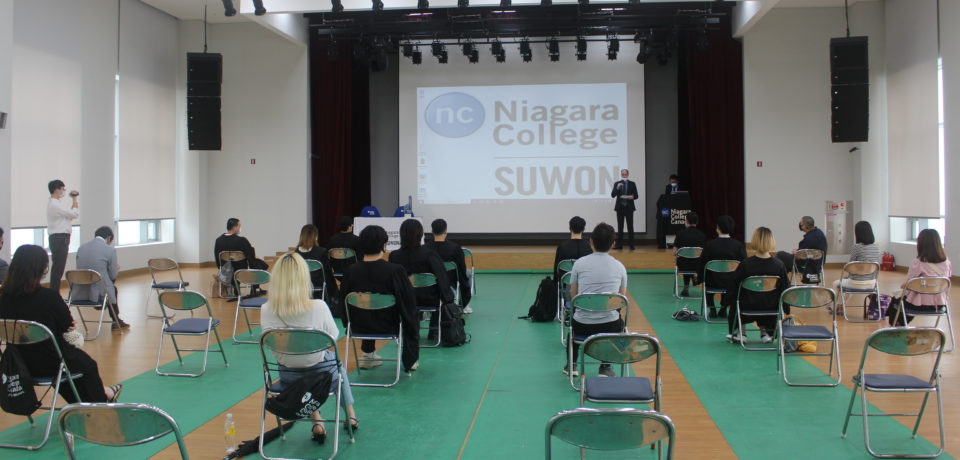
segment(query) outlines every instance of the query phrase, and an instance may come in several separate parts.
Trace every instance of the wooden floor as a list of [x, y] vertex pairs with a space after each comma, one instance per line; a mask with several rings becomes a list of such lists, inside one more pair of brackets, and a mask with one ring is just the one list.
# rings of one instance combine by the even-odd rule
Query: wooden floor
[[[97, 360], [104, 383], [119, 382], [145, 372], [152, 372], [155, 362], [160, 329], [160, 320], [146, 318], [144, 313], [149, 275], [124, 276], [118, 282], [121, 316], [133, 326], [126, 334], [106, 330], [99, 339], [85, 343], [84, 349]], [[673, 389], [665, 395], [664, 405], [671, 408], [670, 414], [684, 431], [696, 435], [682, 437], [678, 446], [679, 458], [737, 458], [734, 453], [669, 354], [668, 348], [663, 366], [664, 386]], [[489, 270], [524, 269], [549, 269], [552, 263], [552, 251], [541, 248], [506, 247], [502, 248], [478, 248], [474, 250], [477, 268]], [[942, 365], [945, 422], [947, 429], [947, 453], [955, 457], [960, 456], [960, 352], [946, 354]], [[845, 386], [850, 387], [850, 376], [855, 375], [866, 336], [886, 323], [849, 323], [840, 318], [841, 354]], [[222, 458], [223, 414], [219, 414], [186, 437], [191, 458]], [[253, 438], [259, 425], [260, 392], [255, 392], [229, 410], [237, 420], [239, 439]], [[667, 250], [654, 250], [615, 253], [629, 268], [672, 269], [672, 258]], [[212, 286], [213, 268], [190, 268], [183, 271], [192, 288], [210, 296]], [[211, 296], [213, 312], [223, 323], [220, 329], [226, 339], [232, 330], [235, 305]], [[902, 398], [871, 398], [872, 402], [886, 412], [915, 411], [915, 402], [904, 403]], [[643, 313], [636, 306], [637, 299], [632, 299], [630, 326], [631, 331], [649, 332], [652, 328]], [[904, 281], [903, 273], [883, 272], [880, 279], [882, 292], [890, 292]], [[931, 441], [936, 441], [934, 412], [930, 412], [919, 433]], [[23, 418], [0, 413], [0, 430], [22, 423]], [[176, 452], [169, 447], [154, 458], [177, 458]], [[168, 347], [160, 358], [162, 363], [176, 358]], [[668, 315], [682, 303], [694, 307], [698, 302], [678, 302], [676, 307], [664, 308], [663, 314]], [[877, 371], [898, 372], [905, 368], [901, 363]], [[838, 277], [840, 270], [828, 269], [827, 274], [828, 283]], [[718, 328], [717, 344], [721, 346], [726, 328]], [[826, 360], [806, 358], [824, 369]], [[156, 301], [154, 296], [149, 303], [150, 312], [156, 312]], [[1, 451], [0, 458], [18, 458], [7, 451]], [[951, 290], [951, 297], [957, 299], [957, 288]], [[210, 363], [218, 365], [215, 355]], [[815, 322], [824, 318], [809, 318]]]

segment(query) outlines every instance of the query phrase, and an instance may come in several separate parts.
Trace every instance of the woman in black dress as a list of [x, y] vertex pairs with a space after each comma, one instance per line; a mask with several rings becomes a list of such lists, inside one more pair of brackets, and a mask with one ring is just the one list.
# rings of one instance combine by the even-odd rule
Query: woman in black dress
[[[390, 252], [389, 261], [401, 265], [405, 268], [407, 275], [412, 275], [416, 273], [430, 273], [436, 276], [436, 286], [416, 288], [416, 300], [418, 306], [437, 306], [441, 300], [445, 304], [454, 302], [454, 293], [450, 286], [446, 270], [438, 253], [420, 244], [424, 234], [422, 224], [414, 219], [408, 219], [401, 224], [400, 231], [401, 247], [397, 250]], [[437, 334], [439, 311], [432, 314], [430, 319], [428, 341], [436, 340]]]
[[[736, 331], [737, 325], [736, 318], [737, 298], [739, 287], [741, 282], [751, 276], [775, 276], [779, 278], [775, 290], [767, 292], [755, 292], [744, 290], [740, 293], [740, 307], [744, 310], [776, 310], [781, 293], [790, 286], [789, 280], [786, 268], [781, 260], [774, 256], [775, 240], [772, 231], [765, 227], [759, 227], [754, 232], [750, 243], [756, 251], [756, 254], [743, 260], [735, 273], [734, 281], [724, 298], [724, 304], [732, 309], [728, 317], [728, 332], [727, 339], [736, 343], [743, 340], [742, 331]], [[767, 343], [771, 342], [776, 329], [776, 315], [750, 318], [759, 318], [755, 321], [762, 332], [762, 342]], [[784, 312], [789, 315], [789, 307], [785, 306]]]
[[330, 305], [330, 308], [335, 317], [343, 318], [342, 311], [334, 306], [335, 300], [339, 298], [338, 288], [333, 276], [333, 272], [328, 255], [328, 250], [319, 245], [319, 229], [310, 223], [302, 227], [297, 247], [295, 252], [306, 260], [317, 260], [323, 267], [323, 274], [316, 272], [311, 272], [311, 279], [312, 283], [315, 288], [323, 285], [326, 281], [325, 292], [326, 298], [322, 299]]

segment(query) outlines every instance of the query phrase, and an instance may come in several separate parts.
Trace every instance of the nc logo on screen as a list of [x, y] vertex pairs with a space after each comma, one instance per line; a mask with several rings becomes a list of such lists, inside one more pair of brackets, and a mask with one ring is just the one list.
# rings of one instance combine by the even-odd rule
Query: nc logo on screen
[[430, 129], [438, 135], [450, 138], [459, 138], [467, 136], [475, 132], [483, 125], [485, 114], [483, 106], [475, 97], [464, 93], [453, 92], [438, 96], [429, 103], [424, 114], [425, 120]]

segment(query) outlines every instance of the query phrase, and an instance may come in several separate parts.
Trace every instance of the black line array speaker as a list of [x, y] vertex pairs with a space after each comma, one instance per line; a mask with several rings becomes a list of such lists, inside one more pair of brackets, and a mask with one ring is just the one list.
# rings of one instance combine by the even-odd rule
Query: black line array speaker
[[868, 40], [866, 36], [830, 38], [831, 106], [831, 136], [833, 142], [864, 142], [868, 141], [869, 106]]
[[218, 53], [187, 53], [187, 110], [188, 142], [189, 150], [221, 150], [221, 106], [220, 102], [222, 75], [222, 55]]

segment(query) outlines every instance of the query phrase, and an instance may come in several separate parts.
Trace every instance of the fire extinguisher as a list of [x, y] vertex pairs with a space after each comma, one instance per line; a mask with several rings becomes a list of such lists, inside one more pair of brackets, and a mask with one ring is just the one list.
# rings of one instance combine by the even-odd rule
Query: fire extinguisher
[[882, 256], [881, 269], [885, 271], [895, 271], [895, 259], [893, 255], [888, 252], [884, 252]]

